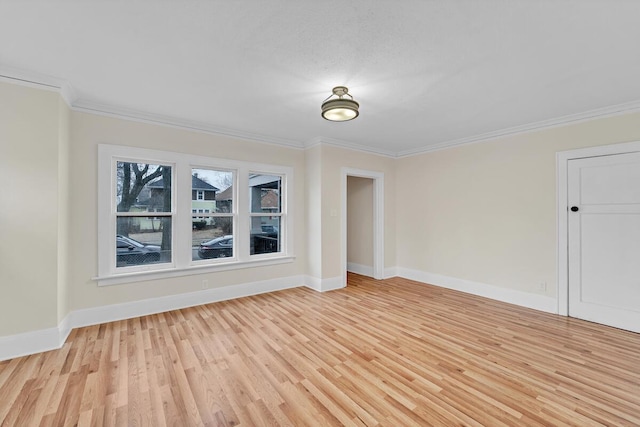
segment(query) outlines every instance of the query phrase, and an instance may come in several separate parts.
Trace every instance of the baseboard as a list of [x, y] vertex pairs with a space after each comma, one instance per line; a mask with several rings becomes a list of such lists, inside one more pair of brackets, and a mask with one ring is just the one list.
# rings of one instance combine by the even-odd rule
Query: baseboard
[[350, 272], [362, 275], [369, 277], [373, 277], [374, 275], [373, 267], [355, 263], [348, 262], [347, 265], [347, 271]]
[[398, 276], [396, 267], [388, 267], [384, 269], [384, 278], [386, 279]]
[[63, 346], [66, 341], [73, 327], [71, 323], [71, 316], [67, 315], [59, 324], [57, 329], [59, 334], [59, 344], [58, 348]]
[[500, 301], [549, 313], [557, 314], [557, 302], [555, 298], [504, 288], [483, 283], [466, 280], [422, 271], [398, 267], [397, 270], [397, 276], [450, 289], [455, 290]]
[[320, 292], [324, 292], [338, 289], [346, 287], [341, 276], [326, 279], [322, 279], [311, 276], [305, 276], [305, 286], [312, 289]]
[[57, 327], [8, 336], [0, 337], [0, 361], [42, 352], [61, 348], [72, 329], [87, 326], [169, 311], [215, 302], [303, 286], [305, 285], [305, 276], [300, 275], [288, 277], [247, 283], [193, 292], [110, 305], [72, 311], [60, 323]]
[[0, 337], [0, 361], [47, 351], [58, 349], [61, 347], [60, 332], [58, 327], [54, 327], [35, 331]]

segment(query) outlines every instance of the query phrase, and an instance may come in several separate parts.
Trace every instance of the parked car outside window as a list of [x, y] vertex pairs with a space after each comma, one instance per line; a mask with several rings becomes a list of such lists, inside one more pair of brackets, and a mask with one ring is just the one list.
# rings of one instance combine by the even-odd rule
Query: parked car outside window
[[207, 241], [202, 242], [198, 250], [198, 256], [203, 259], [231, 257], [233, 257], [233, 235], [228, 235], [226, 236], [220, 237]]
[[126, 236], [118, 235], [116, 237], [117, 259], [116, 263], [117, 267], [146, 264], [158, 262], [160, 261], [161, 246], [145, 244]]

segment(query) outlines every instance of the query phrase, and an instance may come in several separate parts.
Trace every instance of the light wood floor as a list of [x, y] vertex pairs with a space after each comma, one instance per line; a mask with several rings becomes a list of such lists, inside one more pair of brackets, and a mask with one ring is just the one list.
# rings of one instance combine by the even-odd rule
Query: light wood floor
[[3, 426], [121, 425], [176, 426], [207, 425], [277, 426], [366, 425], [408, 426], [439, 425], [493, 426], [640, 425], [640, 335], [578, 320], [555, 316], [397, 278], [378, 282], [351, 274], [348, 288], [321, 294], [304, 287], [74, 330], [61, 350], [0, 362], [0, 420]]

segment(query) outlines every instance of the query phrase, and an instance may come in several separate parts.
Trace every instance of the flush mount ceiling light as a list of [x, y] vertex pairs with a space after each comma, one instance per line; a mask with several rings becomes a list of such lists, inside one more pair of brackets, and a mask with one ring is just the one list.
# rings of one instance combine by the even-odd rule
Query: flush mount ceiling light
[[[348, 88], [343, 86], [338, 86], [333, 88], [333, 94], [328, 97], [322, 104], [322, 117], [327, 120], [332, 121], [348, 121], [356, 118], [359, 114], [359, 105], [348, 92]], [[344, 96], [348, 96], [350, 98], [344, 98]], [[337, 99], [332, 97], [337, 96]]]

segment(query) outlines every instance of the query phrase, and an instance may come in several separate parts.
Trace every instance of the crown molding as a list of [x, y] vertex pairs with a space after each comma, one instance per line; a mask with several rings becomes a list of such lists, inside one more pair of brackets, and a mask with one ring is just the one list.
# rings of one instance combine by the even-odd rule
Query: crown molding
[[396, 158], [397, 156], [396, 152], [363, 145], [342, 140], [320, 136], [308, 140], [304, 145], [304, 149], [308, 149], [318, 145], [327, 145], [351, 150], [356, 151], [369, 153], [387, 157]]
[[9, 83], [21, 85], [52, 91], [58, 92], [70, 108], [76, 99], [76, 92], [68, 81], [49, 75], [33, 72], [18, 68], [0, 64], [0, 80]]
[[499, 130], [459, 139], [446, 141], [411, 150], [407, 150], [396, 153], [397, 158], [409, 157], [430, 152], [442, 150], [460, 146], [484, 142], [495, 139], [508, 137], [526, 133], [546, 130], [571, 124], [575, 124], [591, 120], [604, 118], [633, 113], [640, 112], [640, 100], [624, 103], [560, 117]]
[[75, 111], [83, 112], [128, 120], [153, 124], [216, 135], [226, 136], [246, 140], [297, 149], [304, 149], [304, 145], [297, 141], [238, 130], [216, 126], [207, 123], [139, 111], [131, 109], [93, 102], [83, 100], [79, 100], [70, 107]]

